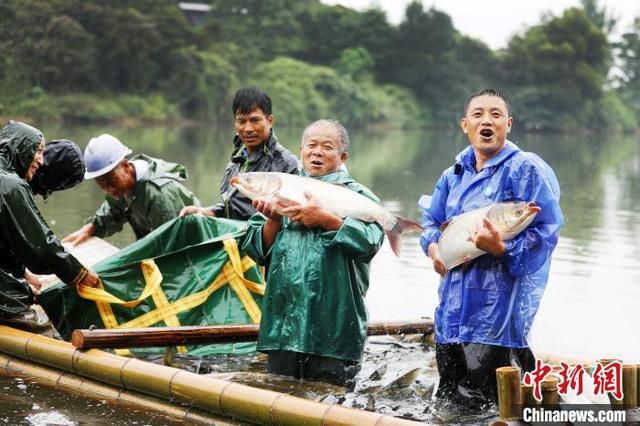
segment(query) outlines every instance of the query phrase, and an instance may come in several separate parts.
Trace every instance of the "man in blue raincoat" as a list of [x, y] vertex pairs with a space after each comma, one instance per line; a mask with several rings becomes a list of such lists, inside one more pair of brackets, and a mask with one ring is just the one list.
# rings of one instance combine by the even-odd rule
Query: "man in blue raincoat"
[[[302, 379], [322, 381], [354, 388], [366, 337], [367, 317], [364, 298], [369, 285], [369, 264], [383, 242], [384, 232], [378, 223], [367, 223], [351, 217], [339, 217], [324, 209], [310, 193], [308, 204], [288, 207], [283, 210], [287, 217], [278, 215], [271, 205], [262, 201], [254, 202], [256, 208], [261, 214], [252, 215], [243, 247], [250, 256], [262, 264], [268, 264], [267, 288], [262, 305], [262, 314], [257, 350], [268, 353], [268, 372]], [[358, 183], [341, 167], [348, 156], [348, 134], [340, 123], [329, 120], [319, 120], [304, 130], [301, 147], [302, 175], [340, 185], [374, 200], [379, 201], [368, 189]]]
[[[429, 207], [424, 210], [420, 243], [425, 253], [432, 259], [434, 270], [442, 276], [439, 288], [439, 303], [435, 311], [436, 352], [440, 381], [437, 396], [465, 402], [482, 402], [496, 399], [496, 368], [514, 364], [526, 371], [534, 370], [535, 360], [529, 347], [528, 336], [548, 279], [551, 257], [564, 221], [559, 203], [560, 193], [559, 184], [552, 169], [537, 155], [523, 151], [506, 139], [512, 124], [509, 101], [501, 91], [486, 89], [469, 96], [460, 126], [471, 144], [456, 157], [454, 165], [445, 170], [435, 187]], [[488, 253], [466, 264], [447, 271], [439, 254], [438, 241], [443, 223], [456, 216], [493, 203], [511, 201], [533, 202], [542, 209], [531, 224], [512, 240], [503, 241], [491, 221], [484, 220], [484, 227], [474, 238], [476, 246]]]

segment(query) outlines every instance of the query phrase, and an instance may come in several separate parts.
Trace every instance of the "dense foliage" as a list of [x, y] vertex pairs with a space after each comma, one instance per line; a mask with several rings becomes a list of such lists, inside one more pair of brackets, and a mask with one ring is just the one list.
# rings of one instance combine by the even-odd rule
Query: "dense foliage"
[[513, 37], [505, 49], [494, 52], [480, 41], [460, 34], [447, 14], [432, 8], [427, 10], [417, 1], [408, 6], [401, 24], [391, 25], [382, 11], [375, 9], [360, 12], [339, 6], [326, 6], [318, 0], [211, 0], [211, 11], [202, 25], [192, 25], [173, 0], [3, 0], [0, 4], [0, 116], [19, 115], [53, 119], [96, 120], [129, 117], [152, 119], [185, 118], [228, 121], [232, 94], [242, 85], [256, 84], [272, 95], [278, 121], [300, 125], [321, 117], [335, 117], [352, 125], [379, 124], [398, 126], [450, 125], [456, 122], [467, 94], [488, 86], [503, 88], [512, 95], [516, 118], [529, 129], [597, 128], [613, 124], [628, 129], [636, 127], [640, 104], [640, 18], [616, 42], [609, 40], [617, 21], [595, 0], [583, 0], [581, 8], [570, 8], [558, 16], [543, 16], [540, 23]]

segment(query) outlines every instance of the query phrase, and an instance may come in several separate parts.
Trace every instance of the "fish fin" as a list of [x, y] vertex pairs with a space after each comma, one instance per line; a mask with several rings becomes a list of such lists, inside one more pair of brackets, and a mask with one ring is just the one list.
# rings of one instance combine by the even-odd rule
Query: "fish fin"
[[394, 227], [389, 231], [385, 231], [393, 252], [396, 256], [400, 257], [401, 247], [401, 234], [405, 232], [412, 232], [410, 231], [422, 232], [422, 228], [421, 225], [413, 221], [399, 217], [397, 217], [397, 221]]
[[279, 194], [275, 194], [274, 199], [275, 199], [273, 203], [278, 210], [279, 211], [288, 207], [295, 206], [293, 205], [298, 205], [299, 203], [291, 199], [284, 197]]

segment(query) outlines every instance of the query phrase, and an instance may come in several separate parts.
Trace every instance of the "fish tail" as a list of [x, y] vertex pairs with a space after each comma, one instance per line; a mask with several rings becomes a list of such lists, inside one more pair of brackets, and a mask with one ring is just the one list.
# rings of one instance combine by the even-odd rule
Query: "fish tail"
[[415, 231], [418, 232], [422, 232], [422, 228], [421, 225], [413, 221], [399, 217], [397, 217], [397, 221], [394, 227], [390, 230], [385, 230], [385, 234], [386, 234], [392, 249], [395, 255], [399, 257], [401, 252], [401, 234], [407, 232]]

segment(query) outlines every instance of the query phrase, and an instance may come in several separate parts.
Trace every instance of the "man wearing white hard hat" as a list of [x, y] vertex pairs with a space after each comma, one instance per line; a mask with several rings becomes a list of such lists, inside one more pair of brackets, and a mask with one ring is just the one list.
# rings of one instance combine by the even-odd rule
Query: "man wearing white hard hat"
[[180, 183], [187, 179], [187, 169], [179, 164], [167, 162], [141, 154], [126, 158], [132, 152], [116, 138], [108, 134], [103, 134], [90, 140], [84, 152], [85, 171], [85, 179], [94, 179], [98, 185], [106, 194], [104, 202], [84, 226], [67, 236], [63, 241], [78, 245], [92, 236], [105, 237], [121, 231], [125, 222], [129, 223], [138, 239], [143, 237], [170, 219], [177, 217], [183, 206], [201, 204], [194, 194]]

